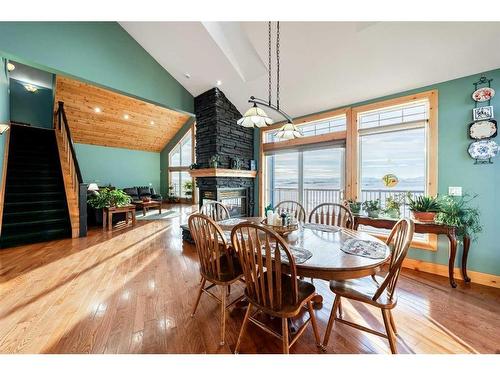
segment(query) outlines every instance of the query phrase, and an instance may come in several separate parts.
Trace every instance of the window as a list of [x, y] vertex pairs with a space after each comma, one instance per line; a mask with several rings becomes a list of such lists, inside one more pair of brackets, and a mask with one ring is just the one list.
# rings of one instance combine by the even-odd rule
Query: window
[[263, 177], [260, 181], [261, 201], [262, 208], [268, 204], [275, 205], [282, 201], [293, 200], [301, 203], [308, 212], [319, 204], [329, 202], [336, 202], [340, 203], [344, 196], [345, 182], [345, 164], [347, 113], [349, 109], [340, 109], [321, 115], [315, 115], [304, 117], [296, 121], [304, 136], [298, 139], [281, 141], [275, 137], [279, 125], [274, 126], [271, 130], [263, 130], [262, 139]]
[[[414, 103], [408, 103], [396, 107], [384, 108], [373, 111], [358, 113], [359, 153], [359, 173], [361, 201], [380, 199], [383, 208], [388, 197], [392, 197], [410, 192], [415, 195], [426, 194], [427, 178], [426, 128], [428, 122], [429, 104], [427, 100]], [[394, 175], [397, 179], [396, 185], [391, 187], [385, 185], [383, 179], [387, 175]], [[408, 209], [403, 206], [403, 214], [408, 215]]]
[[172, 150], [169, 155], [169, 179], [170, 193], [176, 197], [191, 199], [193, 196], [193, 189], [194, 183], [188, 171], [191, 164], [192, 164], [193, 146], [193, 127], [179, 142]]
[[[346, 131], [346, 116], [344, 115], [328, 118], [306, 123], [302, 125], [298, 125], [304, 137], [308, 137], [342, 131]], [[284, 141], [276, 137], [277, 130], [273, 131], [266, 132], [265, 141], [269, 143]]]
[[[357, 127], [357, 145], [358, 149], [355, 166], [357, 173], [352, 174], [356, 181], [357, 190], [352, 194], [358, 201], [379, 200], [383, 209], [389, 197], [398, 197], [402, 198], [409, 192], [415, 195], [436, 195], [435, 154], [436, 154], [437, 130], [432, 121], [434, 115], [431, 102], [435, 97], [434, 92], [420, 94], [417, 98], [413, 97], [396, 99], [397, 104], [392, 101], [372, 104], [364, 107], [354, 108], [353, 112]], [[435, 236], [414, 234], [414, 245], [422, 248], [435, 249]], [[383, 178], [389, 174], [396, 177], [394, 186], [387, 186]], [[401, 210], [401, 216], [410, 216], [409, 208], [403, 203]], [[377, 234], [387, 234], [387, 231], [376, 230]], [[362, 228], [374, 232], [373, 228]]]

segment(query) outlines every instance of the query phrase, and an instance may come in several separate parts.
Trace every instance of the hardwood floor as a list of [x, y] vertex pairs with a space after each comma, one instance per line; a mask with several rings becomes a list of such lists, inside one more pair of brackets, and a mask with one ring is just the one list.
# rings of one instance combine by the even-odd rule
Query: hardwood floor
[[[199, 280], [197, 257], [194, 247], [181, 241], [179, 224], [185, 222], [190, 206], [176, 206], [183, 214], [175, 219], [156, 221], [138, 221], [134, 228], [115, 229], [111, 232], [93, 228], [87, 238], [62, 240], [8, 249], [0, 250], [0, 353], [232, 353], [245, 310], [241, 307], [230, 310], [226, 328], [226, 345], [219, 347], [218, 304], [203, 295], [195, 318], [189, 316], [195, 301]], [[474, 284], [466, 286], [462, 283], [455, 289], [450, 288], [447, 278], [405, 270], [399, 282], [399, 303], [393, 313], [399, 333], [398, 348], [401, 353], [500, 353], [500, 290]], [[383, 339], [336, 323], [326, 353], [389, 353], [388, 343]], [[250, 324], [241, 346], [241, 353], [281, 353], [281, 342]], [[347, 300], [343, 304], [344, 316], [382, 331], [383, 323], [379, 311], [359, 304], [353, 306]], [[315, 280], [316, 287], [325, 299], [323, 307], [316, 311], [320, 333], [323, 338], [333, 299], [326, 282]], [[319, 353], [315, 346], [312, 329], [308, 328], [302, 337], [291, 349], [291, 353]], [[242, 291], [241, 287], [232, 288], [232, 298]]]

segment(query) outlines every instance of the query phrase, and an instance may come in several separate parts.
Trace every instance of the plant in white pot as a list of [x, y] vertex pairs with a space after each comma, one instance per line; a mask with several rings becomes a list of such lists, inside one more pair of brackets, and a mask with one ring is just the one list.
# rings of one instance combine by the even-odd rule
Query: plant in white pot
[[375, 200], [370, 200], [363, 202], [362, 206], [365, 211], [370, 218], [376, 218], [378, 217], [381, 210], [381, 206], [379, 198]]

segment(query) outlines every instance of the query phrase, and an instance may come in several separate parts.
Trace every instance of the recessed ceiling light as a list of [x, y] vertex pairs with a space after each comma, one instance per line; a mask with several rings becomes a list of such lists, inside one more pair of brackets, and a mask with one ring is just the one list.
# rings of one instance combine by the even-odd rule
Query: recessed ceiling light
[[154, 121], [150, 121], [150, 124], [153, 125], [156, 123]]
[[221, 86], [222, 82], [219, 80], [217, 80], [216, 83], [217, 86]]
[[38, 88], [35, 86], [31, 84], [27, 84], [24, 86], [26, 90], [32, 93], [34, 93], [38, 91]]
[[129, 119], [129, 115], [128, 114], [124, 114], [123, 117], [126, 121], [127, 120]]
[[96, 107], [94, 109], [95, 114], [96, 113], [101, 113], [102, 110], [100, 109], [102, 108]]
[[9, 72], [13, 71], [16, 68], [14, 64], [10, 62], [7, 63], [7, 68]]
[[190, 74], [186, 72], [185, 74], [184, 72], [184, 76], [188, 79], [192, 77], [191, 76]]

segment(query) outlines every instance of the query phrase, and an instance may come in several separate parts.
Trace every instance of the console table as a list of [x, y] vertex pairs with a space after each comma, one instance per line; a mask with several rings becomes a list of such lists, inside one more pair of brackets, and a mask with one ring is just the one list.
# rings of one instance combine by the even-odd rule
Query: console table
[[103, 208], [103, 230], [107, 225], [107, 230], [112, 230], [112, 220], [113, 214], [120, 213], [125, 213], [125, 218], [127, 226], [131, 218], [133, 226], [136, 222], [135, 210], [137, 208], [133, 205], [125, 205], [127, 206], [115, 207], [107, 207]]
[[[454, 269], [457, 247], [456, 227], [435, 223], [431, 223], [415, 222], [415, 233], [427, 234], [446, 235], [450, 242], [449, 261], [449, 280], [452, 287], [456, 288], [457, 285], [454, 278]], [[382, 218], [372, 218], [365, 216], [354, 216], [354, 229], [357, 230], [359, 225], [371, 226], [371, 227], [383, 229], [392, 229], [396, 223], [398, 219]], [[461, 270], [464, 281], [469, 283], [471, 280], [467, 274], [467, 261], [470, 244], [470, 237], [466, 235], [463, 238], [463, 252], [461, 264]]]

